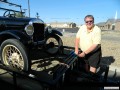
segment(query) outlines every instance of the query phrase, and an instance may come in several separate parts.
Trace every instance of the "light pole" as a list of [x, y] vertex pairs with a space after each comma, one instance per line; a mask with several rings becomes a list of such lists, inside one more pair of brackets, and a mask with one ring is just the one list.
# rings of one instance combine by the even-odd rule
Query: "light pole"
[[28, 0], [28, 8], [29, 18], [30, 16], [30, 1]]

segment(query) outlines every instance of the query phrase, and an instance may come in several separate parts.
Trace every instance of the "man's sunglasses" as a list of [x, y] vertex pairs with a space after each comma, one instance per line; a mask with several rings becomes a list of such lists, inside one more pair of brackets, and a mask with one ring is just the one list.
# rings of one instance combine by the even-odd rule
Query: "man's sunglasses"
[[93, 23], [93, 21], [84, 21], [87, 23]]

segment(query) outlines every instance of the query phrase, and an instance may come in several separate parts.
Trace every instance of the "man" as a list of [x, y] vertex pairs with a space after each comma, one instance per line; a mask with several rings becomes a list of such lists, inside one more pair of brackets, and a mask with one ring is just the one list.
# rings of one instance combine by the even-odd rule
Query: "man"
[[[101, 57], [101, 31], [99, 27], [94, 24], [94, 17], [91, 15], [87, 15], [86, 17], [85, 15], [84, 22], [85, 20], [85, 25], [82, 25], [78, 31], [76, 35], [75, 46], [75, 53], [80, 57], [85, 59], [86, 60], [87, 60], [89, 67], [90, 65], [89, 71], [93, 73], [96, 73], [96, 70], [99, 65], [99, 64]], [[79, 52], [79, 51], [79, 46], [81, 50], [81, 52]]]

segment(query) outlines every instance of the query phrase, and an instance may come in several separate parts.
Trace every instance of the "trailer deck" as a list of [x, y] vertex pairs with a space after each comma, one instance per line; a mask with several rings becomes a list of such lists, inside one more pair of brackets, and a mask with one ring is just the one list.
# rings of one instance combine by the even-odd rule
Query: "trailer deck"
[[[43, 59], [43, 57], [36, 60], [33, 60], [31, 63], [31, 70], [28, 72], [20, 72], [18, 71], [5, 66], [0, 63], [0, 69], [7, 71], [7, 73], [11, 74], [12, 78], [11, 76], [12, 80], [11, 81], [14, 86], [14, 89], [16, 90], [16, 89], [19, 85], [19, 80], [25, 79], [33, 80], [30, 82], [34, 82], [35, 81], [39, 83], [41, 88], [47, 89], [58, 90], [58, 88], [62, 87], [63, 84], [64, 88], [66, 86], [71, 83], [73, 84], [71, 85], [76, 84], [76, 86], [79, 82], [79, 86], [83, 86], [87, 84], [85, 83], [89, 83], [88, 86], [97, 84], [98, 87], [102, 87], [102, 89], [104, 85], [107, 86], [111, 85], [118, 86], [119, 84], [119, 82], [112, 81], [108, 80], [108, 76], [109, 66], [100, 66], [105, 69], [104, 74], [105, 72], [104, 76], [101, 76], [97, 74], [96, 75], [92, 75], [91, 73], [86, 72], [81, 68], [83, 64], [78, 62], [78, 58], [74, 53], [74, 48], [72, 47], [68, 47], [64, 46], [64, 49], [63, 54], [59, 55], [44, 57]], [[5, 73], [3, 73], [0, 75], [0, 79], [2, 79], [1, 75]], [[81, 67], [79, 67], [80, 65]], [[33, 88], [35, 88], [34, 86]]]
[[60, 78], [64, 78], [65, 72], [73, 66], [72, 64], [76, 61], [77, 57], [72, 50], [71, 52], [68, 53], [70, 54], [65, 54], [65, 53], [61, 55], [51, 56], [46, 57], [37, 59], [38, 60], [33, 60], [31, 63], [31, 68], [29, 72], [23, 72], [25, 71], [19, 72], [19, 71], [7, 66], [7, 68], [4, 64], [3, 66], [1, 62], [0, 65], [0, 69], [6, 70], [6, 71], [10, 72], [13, 77], [13, 83], [15, 86], [16, 88], [17, 86], [17, 76], [20, 76], [35, 80], [35, 81], [39, 81], [40, 82], [45, 84], [43, 85], [50, 86], [54, 86], [59, 82]]

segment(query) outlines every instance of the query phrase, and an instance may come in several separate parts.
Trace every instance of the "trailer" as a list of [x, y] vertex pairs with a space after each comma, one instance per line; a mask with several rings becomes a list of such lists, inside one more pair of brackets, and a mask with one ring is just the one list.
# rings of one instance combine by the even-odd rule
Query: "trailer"
[[56, 88], [54, 87], [58, 88], [58, 85], [62, 84], [64, 82], [65, 74], [68, 69], [72, 69], [73, 65], [74, 62], [75, 64], [75, 62], [77, 58], [77, 57], [74, 53], [74, 51], [69, 51], [71, 52], [67, 55], [68, 54], [63, 54], [50, 57], [45, 58], [47, 57], [45, 57], [41, 59], [41, 58], [38, 60], [33, 60], [33, 63], [31, 63], [31, 68], [28, 72], [24, 71], [26, 72], [22, 71], [19, 71], [7, 66], [2, 64], [1, 62], [0, 67], [0, 68], [7, 71], [12, 75], [14, 88], [18, 87], [17, 86], [17, 76], [25, 77], [31, 79], [32, 79], [36, 81], [41, 82], [44, 88], [52, 88], [52, 87]]
[[[31, 62], [31, 70], [28, 72], [20, 72], [7, 67], [1, 64], [0, 63], [0, 68], [7, 71], [12, 75], [13, 81], [13, 85], [15, 90], [19, 87], [17, 79], [20, 78], [27, 78], [34, 81], [39, 82], [39, 84], [42, 88], [42, 90], [59, 90], [62, 88], [68, 87], [73, 85], [77, 85], [81, 87], [85, 86], [85, 88], [87, 83], [87, 87], [96, 87], [101, 88], [98, 90], [104, 90], [104, 86], [119, 86], [119, 80], [117, 81], [112, 80], [108, 79], [108, 76], [109, 66], [101, 65], [100, 69], [101, 68], [104, 69], [104, 75], [101, 75], [99, 74], [100, 68], [97, 74], [93, 74], [84, 70], [84, 65], [74, 52], [74, 47], [63, 46], [63, 50], [61, 55], [57, 55], [47, 58], [45, 57], [36, 61], [36, 59], [32, 64]], [[55, 64], [52, 66], [50, 66], [50, 64]], [[32, 67], [33, 64], [34, 67]], [[33, 89], [35, 88], [34, 86]]]

